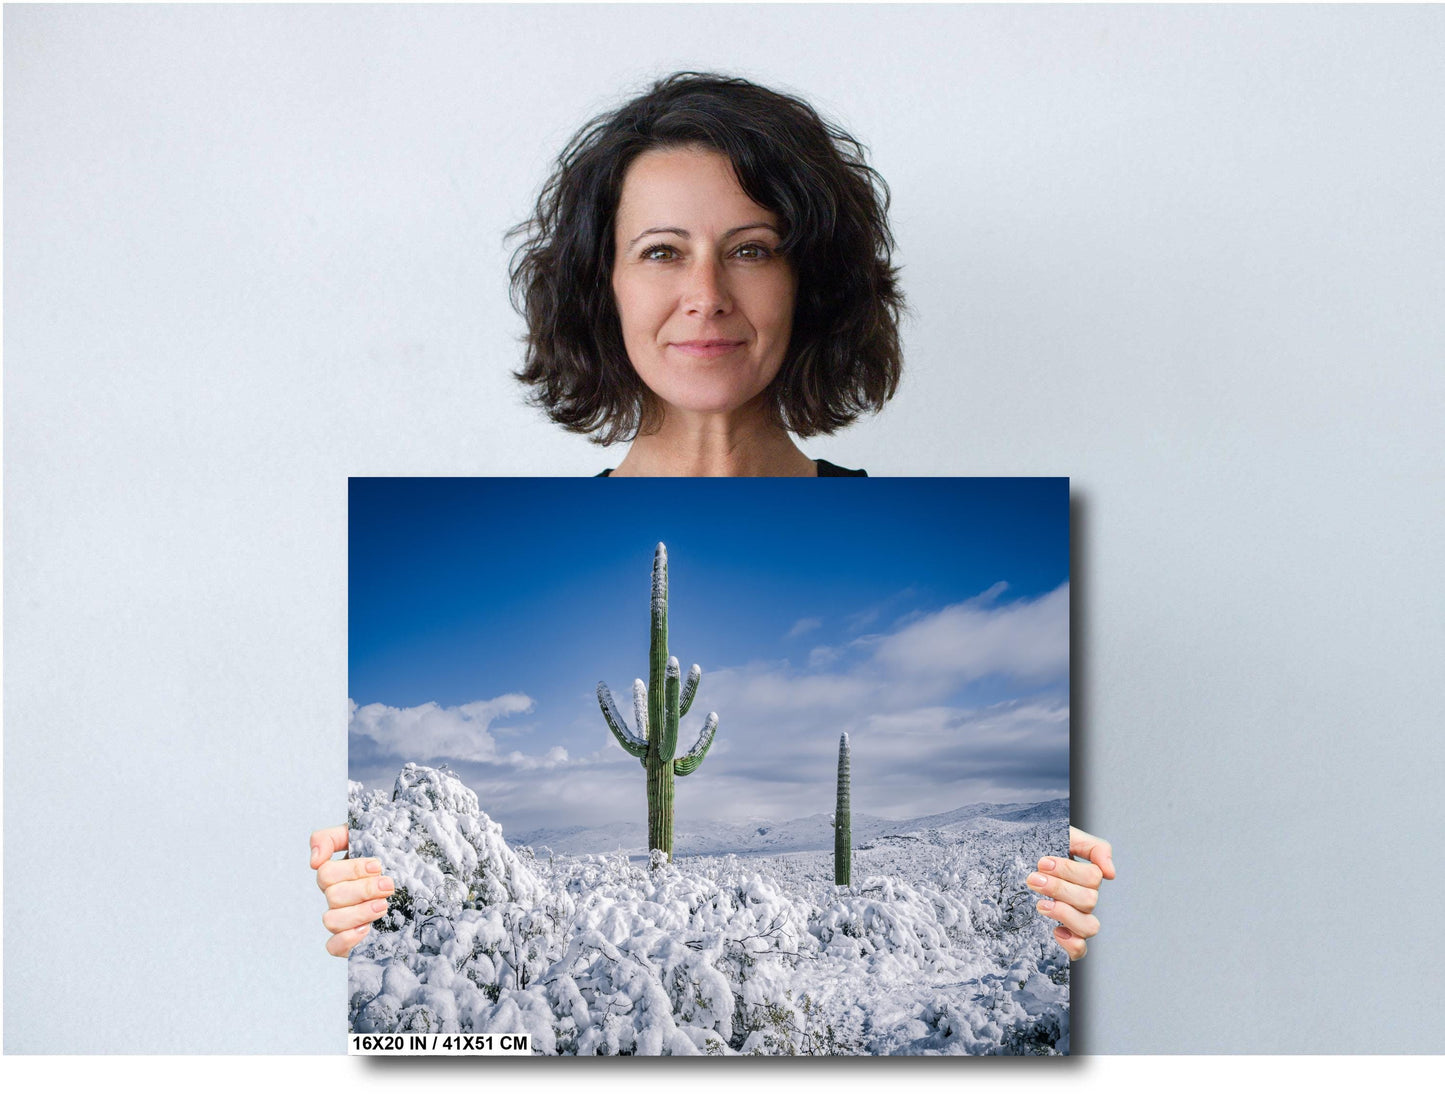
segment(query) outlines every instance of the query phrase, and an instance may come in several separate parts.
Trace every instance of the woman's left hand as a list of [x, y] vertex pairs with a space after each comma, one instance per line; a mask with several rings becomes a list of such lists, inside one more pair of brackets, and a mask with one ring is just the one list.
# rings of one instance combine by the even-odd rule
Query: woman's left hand
[[1054, 930], [1055, 936], [1072, 961], [1082, 958], [1088, 950], [1084, 940], [1097, 934], [1101, 924], [1092, 914], [1098, 899], [1098, 888], [1103, 878], [1115, 879], [1111, 846], [1108, 842], [1070, 826], [1070, 856], [1083, 856], [1089, 863], [1046, 856], [1038, 860], [1038, 872], [1030, 875], [1026, 882], [1029, 888], [1045, 896], [1037, 905], [1039, 911], [1061, 923]]

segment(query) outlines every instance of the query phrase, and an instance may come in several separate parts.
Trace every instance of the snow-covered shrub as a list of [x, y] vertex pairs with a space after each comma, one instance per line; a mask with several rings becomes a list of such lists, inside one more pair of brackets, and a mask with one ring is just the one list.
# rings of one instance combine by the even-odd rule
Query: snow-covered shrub
[[391, 795], [351, 788], [354, 853], [377, 856], [398, 883], [392, 912], [350, 956], [352, 1030], [529, 1033], [535, 1050], [549, 1054], [784, 1054], [1060, 1053], [1068, 1047], [1067, 963], [1047, 921], [1015, 904], [1011, 875], [1022, 891], [1024, 854], [1055, 848], [1057, 823], [979, 825], [961, 839], [941, 833], [884, 840], [854, 852], [855, 887], [836, 886], [831, 851], [746, 858], [696, 856], [668, 862], [634, 863], [624, 855], [551, 855], [546, 864], [509, 848], [470, 790], [448, 772], [408, 764]]
[[353, 782], [350, 822], [353, 832], [351, 856], [378, 858], [399, 889], [406, 889], [412, 904], [449, 915], [465, 906], [482, 906], [503, 902], [532, 903], [541, 891], [536, 877], [504, 843], [501, 828], [481, 811], [475, 793], [449, 772], [409, 763], [398, 774], [390, 800], [378, 791], [366, 792]]

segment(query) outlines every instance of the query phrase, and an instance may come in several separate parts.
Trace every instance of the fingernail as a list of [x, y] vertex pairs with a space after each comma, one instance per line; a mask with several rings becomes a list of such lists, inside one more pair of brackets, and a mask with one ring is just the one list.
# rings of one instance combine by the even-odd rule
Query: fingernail
[[392, 879], [388, 877], [382, 877], [378, 883], [378, 887], [381, 891], [389, 893], [394, 890], [394, 884]]
[[317, 860], [320, 855], [320, 851], [319, 847], [312, 846], [314, 847], [311, 850], [311, 857], [312, 861]]
[[1051, 910], [1055, 905], [1054, 900], [1045, 898], [1041, 900], [1037, 905], [1037, 909], [1044, 911]]
[[378, 913], [382, 913], [386, 911], [389, 905], [384, 901], [380, 900], [372, 901], [371, 907], [374, 912]]
[[1046, 876], [1039, 874], [1031, 874], [1028, 879], [1029, 885], [1040, 888], [1046, 886], [1048, 881]]
[[366, 866], [366, 872], [373, 874], [380, 873], [382, 869], [380, 862], [377, 860], [369, 860]]
[[1042, 870], [1054, 870], [1056, 865], [1054, 858], [1045, 857], [1039, 861], [1039, 865]]
[[1057, 926], [1054, 932], [1059, 938], [1067, 940], [1072, 936], [1071, 932], [1065, 927], [1061, 926]]

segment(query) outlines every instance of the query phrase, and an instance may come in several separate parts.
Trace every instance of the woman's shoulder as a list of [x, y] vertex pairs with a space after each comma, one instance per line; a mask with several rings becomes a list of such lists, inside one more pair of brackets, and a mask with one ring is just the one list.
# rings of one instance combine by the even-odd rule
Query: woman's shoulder
[[[866, 470], [859, 469], [855, 470], [842, 467], [822, 459], [814, 460], [817, 465], [818, 477], [867, 477]], [[609, 477], [613, 471], [609, 467], [601, 471], [594, 477]]]

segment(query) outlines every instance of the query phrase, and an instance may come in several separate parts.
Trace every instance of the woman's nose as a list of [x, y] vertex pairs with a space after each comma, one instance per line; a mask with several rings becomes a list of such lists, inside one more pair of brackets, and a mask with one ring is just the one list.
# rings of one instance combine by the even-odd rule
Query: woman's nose
[[699, 259], [688, 272], [686, 289], [684, 295], [684, 309], [689, 312], [696, 312], [705, 317], [728, 313], [731, 309], [731, 300], [721, 263], [710, 259]]

